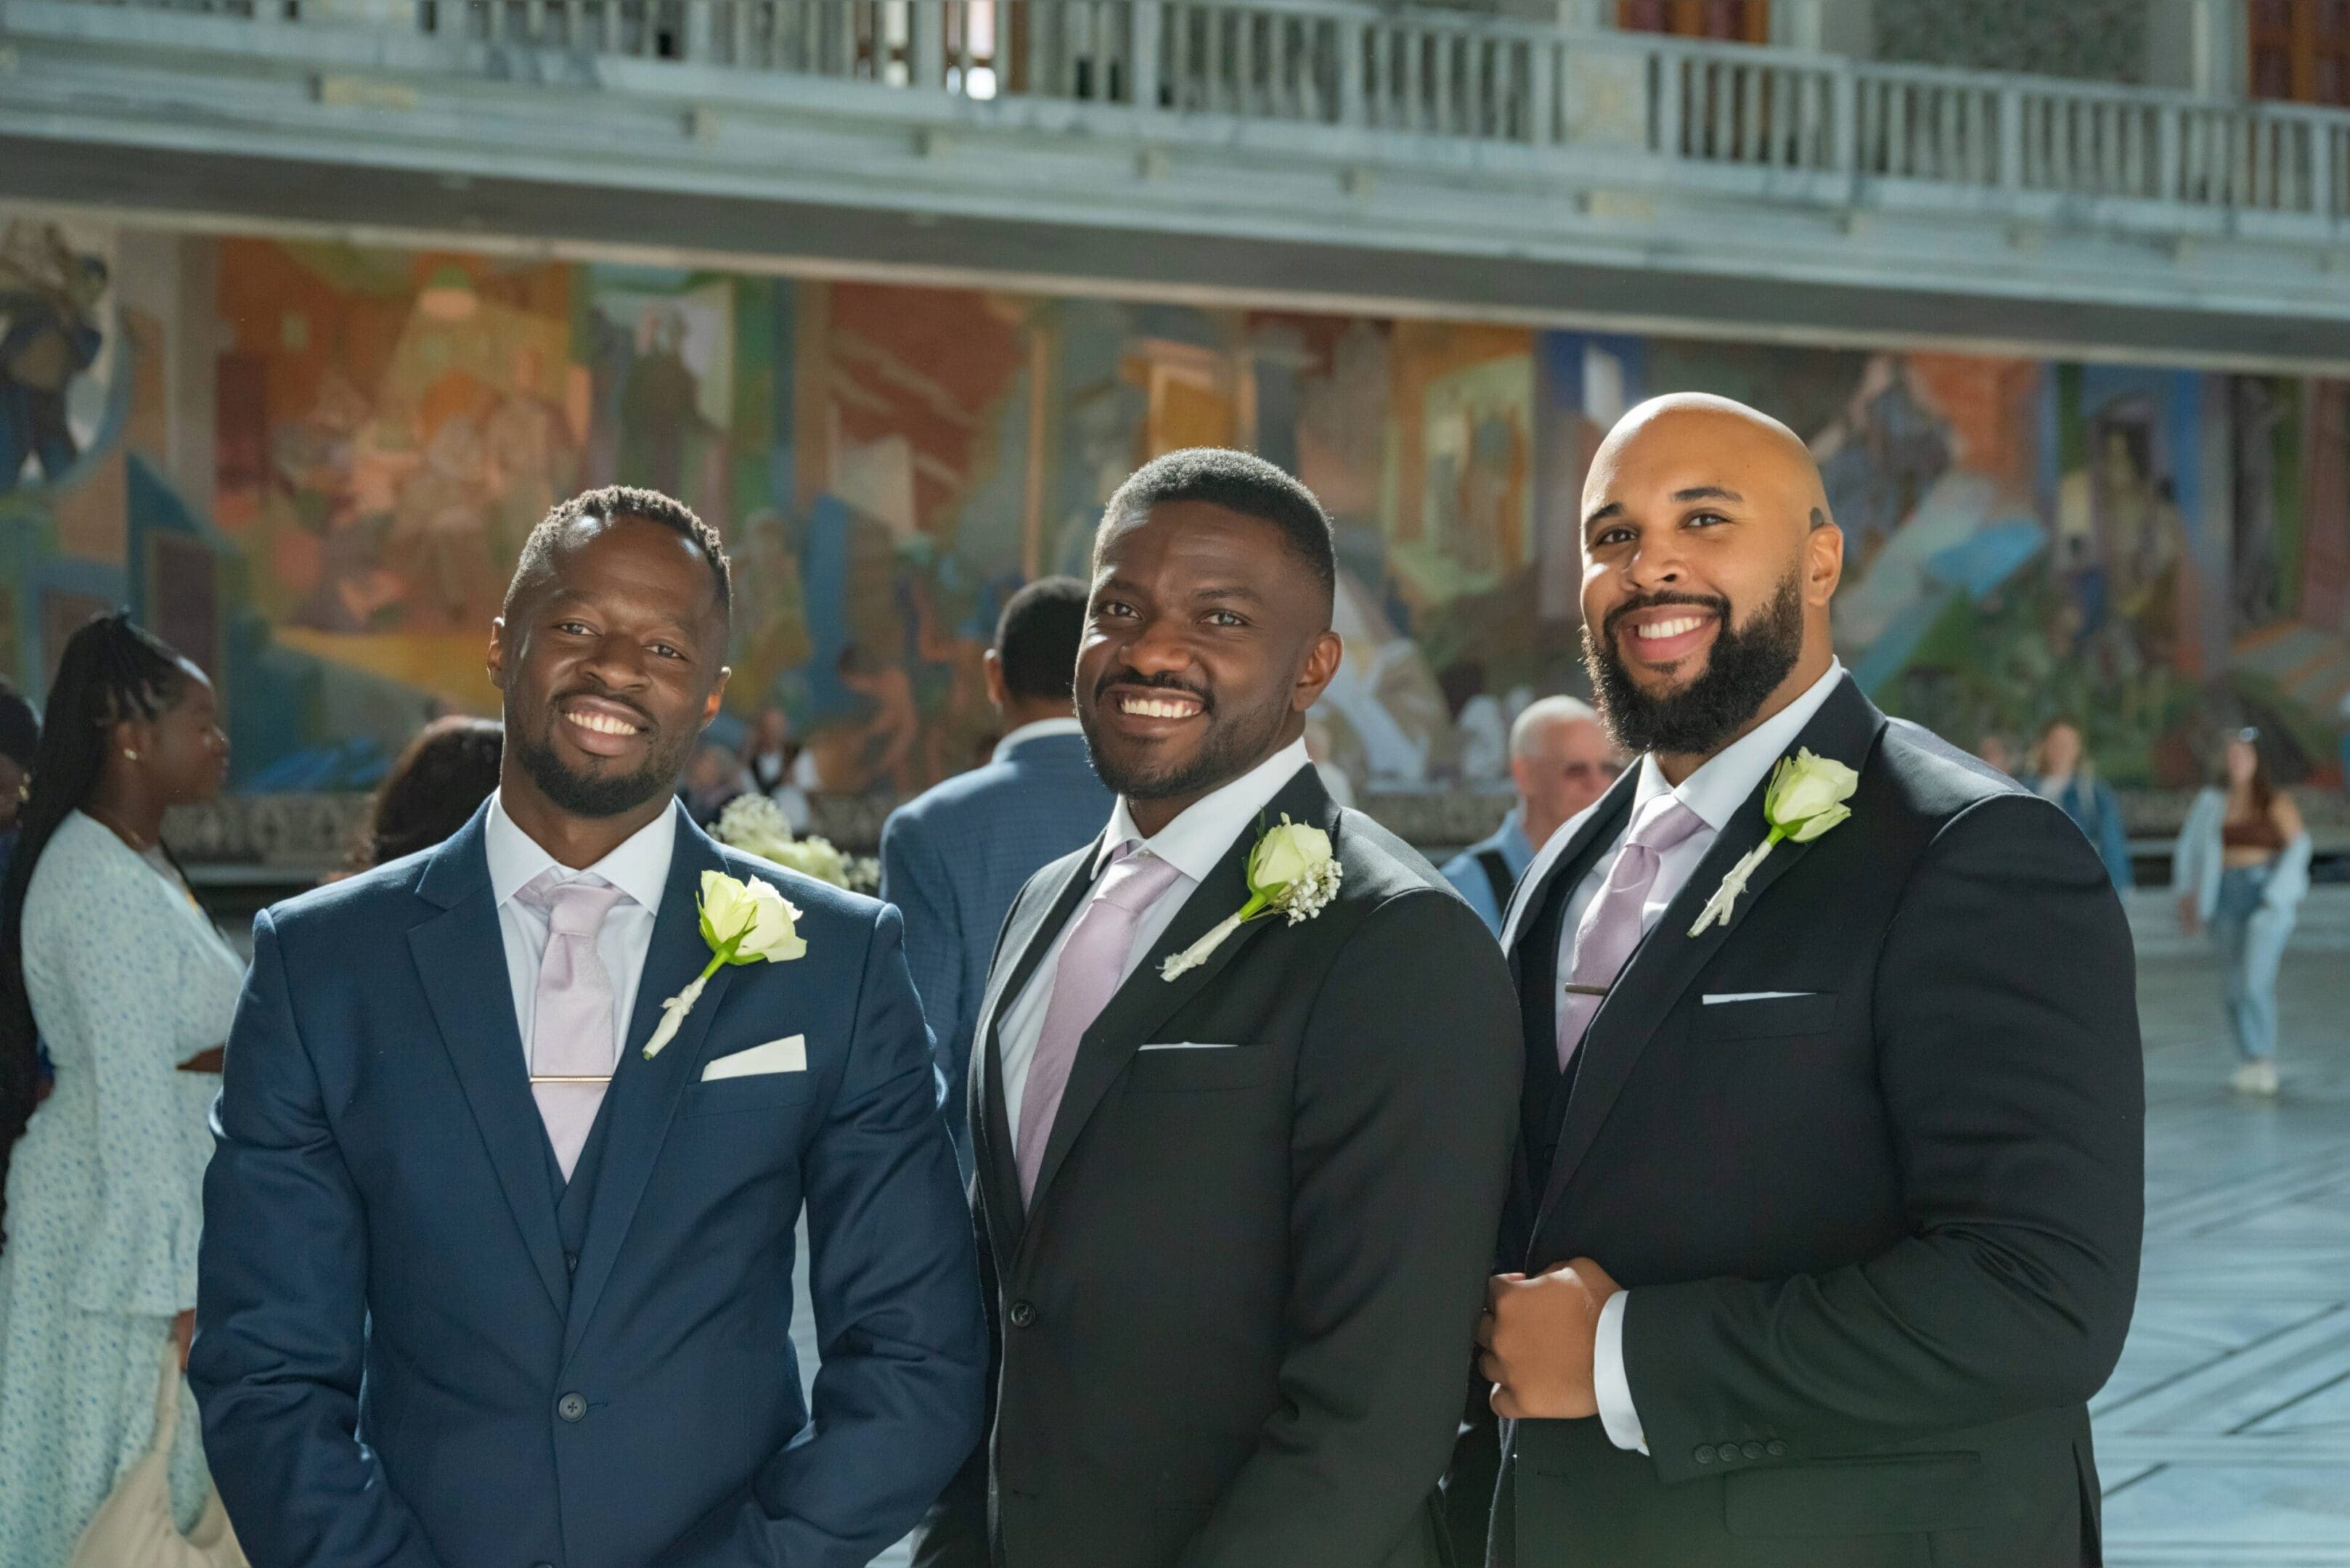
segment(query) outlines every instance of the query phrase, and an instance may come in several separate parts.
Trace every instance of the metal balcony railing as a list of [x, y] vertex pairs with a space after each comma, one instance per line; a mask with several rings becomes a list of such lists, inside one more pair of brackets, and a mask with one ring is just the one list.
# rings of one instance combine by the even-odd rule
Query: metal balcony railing
[[1059, 99], [1144, 115], [1203, 117], [1534, 149], [1595, 147], [1687, 171], [1770, 171], [1777, 189], [1835, 199], [1864, 184], [1899, 187], [1924, 200], [1984, 204], [2024, 195], [2278, 214], [2334, 225], [2350, 216], [2350, 112], [2032, 77], [1872, 63], [1792, 51], [1608, 31], [1578, 31], [1449, 11], [1337, 0], [79, 0], [79, 4], [236, 17], [288, 27], [391, 29], [448, 42], [689, 64], [964, 99]]

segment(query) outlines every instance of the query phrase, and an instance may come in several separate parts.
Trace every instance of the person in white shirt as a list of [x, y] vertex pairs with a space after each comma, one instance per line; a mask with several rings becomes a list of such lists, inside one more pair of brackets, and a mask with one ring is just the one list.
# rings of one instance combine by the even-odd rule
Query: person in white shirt
[[1810, 453], [1783, 425], [1738, 403], [1691, 394], [1657, 400], [1627, 413], [1596, 454], [1582, 496], [1586, 658], [1603, 717], [1638, 766], [1553, 838], [1520, 883], [1503, 936], [1519, 978], [1525, 1075], [1517, 1183], [1478, 1345], [1503, 1436], [1490, 1560], [1508, 1565], [1869, 1568], [1893, 1562], [2033, 1568], [2097, 1561], [2098, 1494], [2085, 1403], [2110, 1374], [2128, 1328], [2142, 1218], [2143, 1087], [2129, 929], [2104, 867], [2064, 812], [1928, 732], [1879, 713], [1834, 657], [1828, 610], [1843, 554]]

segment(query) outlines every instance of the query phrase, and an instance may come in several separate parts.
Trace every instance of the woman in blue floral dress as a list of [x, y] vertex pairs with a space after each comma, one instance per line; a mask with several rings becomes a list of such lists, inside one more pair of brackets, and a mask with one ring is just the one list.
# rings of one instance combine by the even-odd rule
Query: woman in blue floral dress
[[[0, 1563], [10, 1568], [60, 1568], [93, 1512], [152, 1440], [156, 1382], [166, 1345], [192, 1332], [203, 1172], [211, 1149], [206, 1116], [244, 967], [192, 899], [158, 841], [164, 809], [216, 794], [228, 759], [210, 682], [192, 665], [120, 616], [93, 620], [68, 641], [51, 695], [16, 854], [0, 899], [0, 1134], [23, 1127], [9, 1155], [0, 1260]], [[184, 1397], [171, 1467], [181, 1527], [192, 1525], [208, 1487], [192, 1397]], [[36, 1031], [56, 1063], [55, 1092], [32, 1112]]]

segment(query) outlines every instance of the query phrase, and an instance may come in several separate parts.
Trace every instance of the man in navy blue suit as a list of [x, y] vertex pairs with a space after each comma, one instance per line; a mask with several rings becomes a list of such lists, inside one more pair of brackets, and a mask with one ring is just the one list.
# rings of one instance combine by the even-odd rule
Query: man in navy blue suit
[[[192, 1376], [216, 1480], [255, 1568], [851, 1567], [905, 1533], [978, 1438], [985, 1352], [971, 1238], [895, 911], [715, 846], [672, 804], [677, 776], [723, 692], [730, 577], [717, 535], [669, 497], [614, 487], [560, 505], [528, 540], [489, 647], [509, 737], [498, 794], [448, 844], [264, 912], [215, 1119]], [[659, 1054], [646, 1054], [663, 1003], [711, 961], [695, 897], [712, 873], [773, 883], [795, 908], [800, 957], [719, 969]], [[807, 1410], [789, 1335], [796, 1215], [806, 1205], [822, 1365]]]
[[985, 666], [990, 696], [1007, 729], [989, 764], [946, 781], [891, 813], [881, 836], [881, 897], [903, 912], [908, 961], [938, 1044], [951, 1127], [965, 1177], [971, 1170], [966, 1085], [974, 1017], [999, 930], [1015, 896], [1037, 870], [1094, 839], [1110, 816], [1114, 798], [1095, 774], [1074, 708], [1071, 686], [1086, 615], [1087, 585], [1073, 577], [1055, 576], [1026, 585], [1005, 604]]

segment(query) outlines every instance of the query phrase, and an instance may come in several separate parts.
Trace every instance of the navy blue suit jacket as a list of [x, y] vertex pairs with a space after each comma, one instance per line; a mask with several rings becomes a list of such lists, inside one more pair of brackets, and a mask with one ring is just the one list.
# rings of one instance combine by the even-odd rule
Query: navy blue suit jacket
[[1081, 734], [1035, 736], [1009, 748], [1003, 759], [948, 780], [892, 812], [883, 829], [881, 897], [904, 912], [908, 961], [936, 1040], [951, 1111], [968, 1168], [966, 1085], [975, 1018], [997, 937], [1014, 898], [1035, 872], [1097, 838], [1111, 815], [1115, 799], [1095, 774]]
[[[206, 1187], [197, 1345], [191, 1364], [211, 1466], [255, 1568], [480, 1568], [861, 1564], [910, 1529], [978, 1438], [985, 1355], [970, 1228], [935, 1099], [927, 1038], [891, 909], [724, 850], [682, 819], [629, 1037], [608, 1097], [591, 1218], [576, 1254], [565, 1254], [553, 1161], [529, 1087], [477, 816], [447, 845], [265, 911], [232, 1038]], [[801, 910], [802, 960], [721, 969], [663, 1054], [641, 1056], [661, 1003], [707, 962], [694, 901], [704, 869], [774, 881]], [[806, 1203], [821, 1359], [809, 1420], [790, 1337], [795, 1218]], [[700, 1082], [709, 1061], [795, 1033], [805, 1036], [806, 1071]]]

